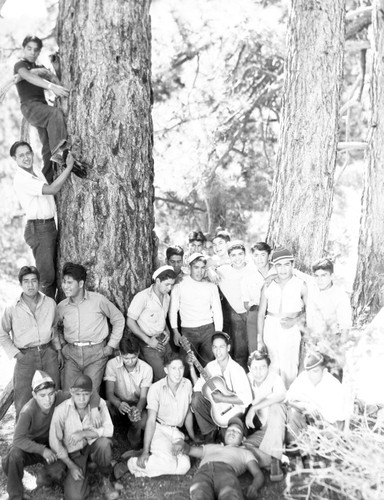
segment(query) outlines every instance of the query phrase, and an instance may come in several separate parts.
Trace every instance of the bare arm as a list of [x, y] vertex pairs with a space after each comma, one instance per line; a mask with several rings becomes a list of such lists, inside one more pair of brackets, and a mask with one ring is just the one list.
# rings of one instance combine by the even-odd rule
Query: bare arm
[[32, 84], [47, 90], [51, 90], [59, 97], [67, 97], [69, 94], [69, 89], [59, 85], [49, 82], [37, 74], [32, 72], [26, 68], [20, 68], [18, 71], [18, 75], [23, 79], [27, 81]]
[[155, 430], [156, 425], [156, 421], [157, 411], [148, 409], [148, 415], [145, 430], [144, 437], [143, 450], [140, 456], [138, 457], [137, 462], [138, 466], [144, 469], [148, 460], [150, 451], [150, 447], [153, 437]]
[[69, 153], [67, 158], [66, 167], [64, 171], [60, 175], [52, 184], [43, 184], [42, 195], [55, 195], [59, 192], [66, 181], [70, 175], [74, 164], [74, 160], [72, 155], [73, 154]]
[[140, 397], [136, 407], [140, 412], [146, 407], [147, 401], [147, 395], [149, 388], [150, 387], [141, 387], [140, 392]]
[[189, 407], [185, 420], [185, 426], [188, 433], [188, 434], [193, 441], [195, 441], [196, 438], [195, 437], [193, 426], [193, 416], [191, 411]]
[[247, 496], [249, 499], [253, 499], [257, 498], [258, 491], [262, 486], [264, 482], [264, 476], [260, 468], [255, 460], [253, 460], [247, 463], [247, 470], [251, 473], [253, 477], [253, 481], [249, 487], [247, 491]]
[[266, 286], [268, 285], [264, 285], [262, 289], [261, 294], [258, 314], [257, 323], [257, 329], [259, 336], [258, 340], [258, 344], [264, 345], [264, 330], [265, 316], [267, 311], [267, 307]]

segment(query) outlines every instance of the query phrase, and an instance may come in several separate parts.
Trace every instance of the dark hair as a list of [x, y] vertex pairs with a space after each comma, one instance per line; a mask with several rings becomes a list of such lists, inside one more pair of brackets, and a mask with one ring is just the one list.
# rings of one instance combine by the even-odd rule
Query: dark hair
[[268, 366], [270, 366], [271, 362], [270, 358], [267, 352], [266, 351], [258, 350], [254, 350], [250, 355], [247, 364], [249, 368], [254, 360], [258, 361], [265, 360]]
[[39, 50], [41, 50], [43, 46], [43, 43], [41, 39], [34, 35], [27, 35], [24, 39], [22, 43], [22, 47], [25, 48], [25, 47], [29, 42], [33, 42], [37, 43]]
[[271, 254], [272, 248], [265, 242], [257, 242], [251, 247], [251, 251], [253, 254], [256, 250], [265, 252], [269, 255]]
[[214, 340], [217, 339], [223, 339], [226, 343], [228, 345], [232, 344], [231, 343], [231, 339], [230, 335], [224, 332], [217, 331], [212, 335], [211, 340], [211, 344], [213, 344]]
[[203, 244], [206, 240], [206, 238], [204, 235], [201, 231], [191, 231], [188, 236], [188, 240], [189, 242], [196, 241], [201, 241]]
[[229, 242], [231, 238], [229, 232], [225, 230], [220, 229], [219, 231], [218, 229], [212, 239], [212, 241], [217, 238], [221, 238], [222, 239], [227, 243]]
[[329, 271], [332, 275], [334, 271], [334, 265], [332, 261], [330, 259], [326, 258], [322, 258], [314, 263], [312, 267], [313, 274], [314, 273], [319, 270]]
[[40, 280], [40, 274], [38, 270], [35, 266], [23, 266], [20, 270], [18, 276], [18, 278], [21, 285], [23, 280], [23, 279], [26, 275], [31, 274], [35, 274], [39, 282]]
[[164, 367], [165, 367], [169, 366], [172, 362], [176, 360], [180, 360], [183, 364], [185, 367], [185, 360], [184, 356], [180, 353], [174, 352], [172, 351], [170, 352], [164, 356]]
[[229, 256], [234, 250], [241, 250], [245, 254], [246, 252], [244, 242], [243, 242], [240, 240], [235, 240], [227, 244], [227, 251]]
[[11, 157], [15, 157], [17, 152], [17, 149], [22, 146], [26, 146], [29, 148], [30, 152], [33, 152], [31, 145], [28, 142], [24, 141], [16, 141], [11, 147], [9, 152]]
[[69, 276], [71, 277], [78, 282], [82, 281], [86, 281], [87, 272], [86, 271], [85, 267], [79, 264], [75, 264], [70, 262], [66, 262], [63, 267], [62, 272], [62, 277]]
[[177, 277], [176, 273], [172, 270], [168, 269], [159, 274], [154, 281], [156, 281], [156, 279], [159, 279], [161, 283], [162, 282], [168, 279], [173, 279], [174, 281]]
[[184, 253], [184, 251], [182, 247], [178, 245], [177, 245], [172, 247], [172, 246], [167, 248], [166, 251], [166, 259], [168, 260], [174, 255], [180, 256], [183, 257]]
[[119, 347], [121, 354], [138, 354], [140, 351], [140, 347], [139, 343], [135, 337], [131, 336], [123, 336], [120, 342]]
[[44, 382], [33, 389], [33, 392], [36, 393], [42, 390], [50, 388], [55, 388], [55, 384], [56, 383], [47, 381], [48, 382]]

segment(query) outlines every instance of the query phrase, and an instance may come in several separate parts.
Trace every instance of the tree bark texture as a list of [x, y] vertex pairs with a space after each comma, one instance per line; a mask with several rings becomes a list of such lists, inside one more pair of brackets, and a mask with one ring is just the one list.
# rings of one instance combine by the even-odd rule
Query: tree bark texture
[[373, 316], [383, 304], [381, 297], [384, 285], [384, 89], [383, 85], [384, 77], [384, 0], [376, 0], [373, 5], [372, 21], [373, 25], [373, 51], [372, 72], [370, 90], [372, 112], [369, 142], [366, 157], [366, 165], [362, 203], [362, 213], [359, 238], [357, 271], [354, 285], [353, 304], [356, 317], [364, 313]]
[[342, 77], [344, 38], [344, 0], [293, 0], [288, 29], [288, 51], [286, 63], [280, 138], [267, 239], [270, 243], [286, 245], [296, 256], [298, 266], [305, 271], [309, 271], [312, 261], [321, 257], [327, 240], [329, 220], [331, 215], [337, 140], [339, 101]]
[[81, 179], [73, 175], [60, 193], [58, 205], [59, 217], [59, 270], [65, 261], [81, 263], [89, 270], [88, 287], [107, 295], [125, 313], [133, 295], [150, 283], [154, 250], [153, 174], [151, 100], [151, 39], [149, 9], [150, 0], [60, 0], [58, 36], [64, 85], [70, 87], [71, 93], [67, 103], [63, 103], [67, 116], [68, 131], [74, 154], [90, 164], [88, 179]]

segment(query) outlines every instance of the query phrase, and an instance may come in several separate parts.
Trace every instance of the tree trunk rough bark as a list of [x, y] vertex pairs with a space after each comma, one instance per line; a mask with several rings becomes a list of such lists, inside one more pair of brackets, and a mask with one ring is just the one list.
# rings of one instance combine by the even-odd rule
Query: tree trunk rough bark
[[298, 267], [308, 272], [313, 261], [322, 256], [328, 233], [329, 220], [331, 215], [337, 140], [339, 100], [342, 79], [344, 36], [344, 0], [293, 0], [288, 29], [288, 51], [286, 63], [280, 138], [274, 182], [267, 240], [274, 245], [279, 244], [287, 246], [296, 256]]
[[358, 250], [358, 260], [352, 301], [354, 308], [355, 318], [363, 316], [370, 317], [376, 314], [379, 308], [383, 306], [384, 274], [384, 142], [384, 90], [383, 86], [384, 76], [384, 0], [376, 0], [373, 4], [372, 22], [373, 26], [373, 52], [372, 71], [370, 89], [372, 114], [370, 134], [366, 157], [366, 164], [363, 195], [362, 196], [362, 212]]
[[80, 263], [89, 270], [88, 287], [104, 294], [125, 313], [133, 295], [150, 283], [153, 266], [155, 244], [153, 202], [154, 198], [152, 145], [153, 139], [151, 111], [151, 38], [149, 8], [150, 0], [90, 0], [84, 1], [60, 0], [58, 23], [58, 36], [64, 85], [71, 88], [69, 100], [63, 103], [67, 116], [68, 131], [74, 155], [90, 164], [88, 179], [81, 179], [72, 174], [58, 197], [59, 229], [59, 271], [65, 261]]

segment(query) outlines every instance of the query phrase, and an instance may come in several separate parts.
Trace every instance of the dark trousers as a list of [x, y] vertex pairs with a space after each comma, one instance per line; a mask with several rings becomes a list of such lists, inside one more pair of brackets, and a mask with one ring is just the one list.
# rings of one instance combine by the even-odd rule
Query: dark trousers
[[46, 222], [28, 221], [25, 229], [24, 236], [25, 241], [30, 247], [34, 255], [36, 266], [40, 273], [40, 290], [49, 297], [55, 299], [56, 289], [56, 265], [57, 243], [57, 232], [55, 220]]
[[87, 463], [89, 458], [97, 465], [101, 474], [108, 477], [112, 470], [111, 462], [112, 458], [112, 443], [110, 439], [105, 437], [97, 438], [91, 445], [87, 444], [82, 450], [69, 454], [69, 458], [82, 470], [84, 478], [83, 480], [74, 480], [68, 470], [64, 483], [64, 496], [65, 500], [83, 500], [87, 498], [88, 490], [88, 484], [89, 474], [87, 468]]
[[200, 467], [194, 475], [190, 489], [190, 496], [191, 500], [212, 500], [216, 499], [223, 500], [241, 500], [244, 498], [242, 492], [241, 486], [233, 468], [229, 465], [222, 462], [209, 462]]
[[247, 321], [246, 325], [247, 329], [248, 348], [249, 354], [250, 354], [257, 349], [257, 322], [258, 312], [259, 306], [253, 304], [250, 308], [247, 314]]
[[16, 447], [12, 447], [8, 454], [2, 460], [2, 465], [4, 472], [7, 476], [7, 491], [9, 496], [9, 500], [22, 500], [23, 496], [23, 487], [22, 480], [25, 467], [31, 465], [38, 463], [45, 463], [45, 475], [49, 477], [53, 480], [59, 482], [63, 479], [65, 472], [65, 466], [60, 460], [52, 464], [47, 464], [41, 455], [34, 453], [28, 453]]
[[[127, 438], [132, 449], [138, 450], [142, 448], [142, 435], [145, 429], [147, 418], [147, 412], [144, 408], [141, 413], [141, 419], [136, 422], [132, 422], [126, 414], [121, 414], [118, 409], [109, 402], [107, 403], [110, 413], [113, 420], [114, 424], [119, 424], [123, 426], [128, 429]], [[138, 403], [125, 400], [130, 406], [136, 406]]]
[[67, 141], [67, 133], [64, 116], [62, 110], [56, 107], [50, 106], [42, 101], [29, 101], [21, 104], [21, 111], [28, 123], [37, 128], [40, 140], [42, 144], [42, 156], [44, 164], [43, 172], [49, 183], [53, 181], [53, 174], [50, 163], [50, 158], [57, 149]]
[[181, 330], [182, 335], [192, 344], [194, 353], [199, 361], [204, 366], [209, 362], [213, 360], [214, 358], [212, 350], [212, 344], [211, 339], [215, 332], [215, 328], [213, 323], [208, 324], [197, 327], [192, 328], [188, 327], [182, 327]]
[[214, 422], [211, 416], [211, 403], [205, 398], [201, 392], [194, 392], [192, 398], [191, 407], [192, 409], [199, 427], [203, 435], [206, 435], [215, 430], [217, 426]]
[[60, 377], [57, 356], [57, 352], [50, 345], [40, 350], [34, 348], [21, 350], [23, 357], [17, 360], [15, 365], [13, 378], [14, 386], [14, 401], [17, 419], [20, 412], [23, 407], [32, 397], [32, 390], [31, 388], [32, 380], [36, 370], [41, 370], [47, 372], [53, 379], [55, 383], [56, 389], [60, 389]]
[[224, 324], [223, 330], [231, 336], [231, 354], [234, 360], [242, 366], [247, 372], [248, 350], [247, 319], [247, 313], [237, 313], [230, 305], [226, 298], [222, 295], [222, 304]]
[[165, 356], [169, 354], [171, 350], [169, 343], [165, 345], [164, 349], [163, 351], [159, 351], [146, 345], [141, 339], [137, 339], [140, 345], [140, 358], [146, 362], [152, 367], [153, 371], [153, 383], [165, 377], [164, 364], [164, 360]]

